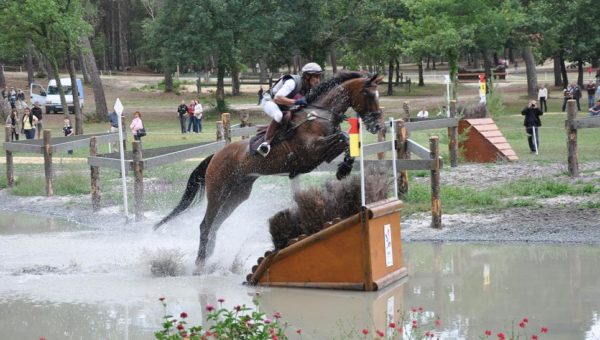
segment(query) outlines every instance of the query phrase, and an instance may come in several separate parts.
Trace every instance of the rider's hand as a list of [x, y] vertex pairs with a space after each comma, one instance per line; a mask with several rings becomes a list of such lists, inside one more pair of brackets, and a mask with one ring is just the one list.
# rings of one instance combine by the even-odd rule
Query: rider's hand
[[298, 99], [297, 99], [294, 104], [295, 105], [299, 106], [304, 107], [308, 106], [308, 104], [305, 98], [303, 97]]

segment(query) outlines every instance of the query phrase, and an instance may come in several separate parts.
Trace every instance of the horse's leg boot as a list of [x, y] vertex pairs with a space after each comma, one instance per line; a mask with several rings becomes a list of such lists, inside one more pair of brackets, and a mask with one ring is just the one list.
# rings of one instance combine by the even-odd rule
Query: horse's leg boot
[[271, 142], [279, 125], [275, 120], [272, 120], [267, 129], [265, 133], [265, 138], [263, 143], [258, 147], [257, 152], [259, 153], [264, 157], [266, 157], [270, 151], [271, 147]]

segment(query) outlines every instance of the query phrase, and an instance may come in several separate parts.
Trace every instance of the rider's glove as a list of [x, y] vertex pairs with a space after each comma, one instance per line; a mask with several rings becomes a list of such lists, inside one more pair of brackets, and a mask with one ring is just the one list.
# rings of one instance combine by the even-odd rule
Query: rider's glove
[[303, 107], [306, 107], [308, 104], [305, 98], [303, 97], [298, 99], [297, 99], [294, 104], [295, 105]]

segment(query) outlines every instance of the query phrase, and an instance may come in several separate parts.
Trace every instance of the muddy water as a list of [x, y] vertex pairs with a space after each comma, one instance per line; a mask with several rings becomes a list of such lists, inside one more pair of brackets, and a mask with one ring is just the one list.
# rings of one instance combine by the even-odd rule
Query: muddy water
[[[290, 324], [289, 329], [293, 339], [297, 328], [302, 329], [304, 339], [353, 338], [362, 328], [385, 329], [391, 314], [396, 320], [412, 308], [424, 308], [418, 319], [420, 329], [433, 329], [444, 339], [476, 339], [487, 330], [508, 333], [512, 324], [526, 317], [530, 320], [524, 331], [539, 334], [539, 327], [548, 327], [550, 339], [600, 339], [600, 249], [591, 246], [555, 245], [423, 244], [419, 243], [406, 244], [404, 249], [409, 278], [383, 291], [372, 293], [344, 292], [317, 290], [253, 288], [241, 284], [255, 259], [269, 246], [268, 235], [260, 229], [237, 229], [224, 225], [219, 235], [216, 254], [209, 262], [209, 273], [202, 276], [191, 275], [197, 237], [196, 210], [173, 226], [160, 232], [152, 232], [150, 223], [84, 226], [56, 218], [43, 218], [19, 213], [1, 212], [0, 231], [0, 339], [36, 339], [43, 335], [50, 339], [150, 339], [159, 328], [163, 311], [158, 301], [158, 297], [166, 297], [169, 313], [187, 311], [193, 324], [201, 322], [204, 305], [223, 297], [228, 307], [238, 304], [252, 305], [253, 296], [259, 294], [260, 308], [266, 312], [280, 311]], [[147, 260], [163, 249], [175, 249], [181, 252], [186, 274], [175, 278], [152, 278]], [[249, 225], [264, 225], [264, 220], [251, 218], [253, 210], [243, 206], [238, 215]], [[437, 317], [442, 323], [437, 327], [433, 324]]]

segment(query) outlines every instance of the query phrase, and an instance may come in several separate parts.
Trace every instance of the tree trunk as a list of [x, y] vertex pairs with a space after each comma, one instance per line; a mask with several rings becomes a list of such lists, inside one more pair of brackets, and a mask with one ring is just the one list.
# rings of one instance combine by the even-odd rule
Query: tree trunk
[[418, 86], [420, 87], [425, 86], [424, 82], [423, 71], [423, 66], [422, 61], [419, 61], [418, 66], [418, 75], [419, 79]]
[[429, 56], [427, 56], [426, 67], [427, 70], [430, 70], [430, 61], [431, 57]]
[[387, 95], [390, 96], [394, 95], [393, 94], [393, 83], [394, 63], [394, 59], [392, 58], [391, 57], [389, 61], [388, 74]]
[[69, 117], [69, 112], [68, 105], [66, 100], [65, 93], [60, 77], [58, 62], [53, 55], [49, 61], [53, 71], [53, 73], [57, 75], [55, 79], [56, 83], [59, 93], [60, 100], [63, 111], [64, 119], [68, 119]]
[[260, 73], [260, 81], [261, 83], [266, 82], [268, 77], [267, 74], [267, 64], [266, 59], [265, 57], [261, 57], [259, 61]]
[[492, 75], [491, 68], [491, 61], [489, 56], [489, 52], [487, 50], [483, 50], [485, 51], [482, 51], [482, 55], [484, 68], [484, 72], [486, 77], [486, 79], [490, 79]]
[[165, 88], [165, 92], [173, 92], [173, 81], [172, 70], [168, 67], [167, 62], [165, 62], [164, 69], [164, 76]]
[[235, 96], [239, 96], [240, 94], [240, 76], [239, 78], [240, 71], [239, 66], [236, 61], [233, 61], [233, 65], [231, 67], [232, 95]]
[[434, 56], [432, 56], [432, 69], [435, 70], [436, 70], [436, 57]]
[[4, 64], [2, 63], [0, 63], [0, 87], [2, 88], [6, 87], [6, 80], [4, 72]]
[[566, 88], [568, 85], [568, 77], [564, 58], [562, 53], [561, 51], [560, 58], [560, 65], [562, 77], [562, 82], [563, 88]]
[[457, 90], [458, 84], [457, 80], [458, 66], [458, 54], [450, 53], [447, 55], [448, 59], [449, 71], [451, 83], [451, 94], [452, 100], [457, 100]]
[[335, 46], [330, 49], [330, 57], [331, 61], [332, 71], [334, 74], [337, 73], [337, 54]]
[[55, 73], [54, 69], [48, 60], [46, 56], [42, 55], [41, 57], [44, 61], [44, 67], [45, 67], [48, 79], [48, 80], [55, 79], [57, 78], [57, 74]]
[[77, 47], [79, 65], [82, 72], [84, 84], [91, 84], [91, 80], [85, 61], [83, 53], [81, 49], [82, 48]]
[[29, 86], [33, 83], [34, 79], [34, 75], [33, 56], [33, 46], [31, 41], [29, 39], [28, 43], [27, 50], [26, 62], [28, 79], [28, 86]]
[[522, 51], [522, 56], [525, 62], [527, 79], [528, 97], [533, 99], [537, 98], [538, 83], [537, 78], [537, 74], [534, 55], [533, 54], [531, 46], [525, 46]]
[[[69, 45], [66, 55], [67, 59], [67, 64], [69, 71], [71, 82], [74, 112], [75, 116], [75, 135], [79, 135], [83, 134], [83, 122], [78, 89], [77, 82], [76, 73], [73, 56], [74, 49]], [[67, 110], [68, 113], [68, 107]]]
[[398, 59], [395, 60], [396, 65], [395, 70], [396, 76], [395, 81], [395, 85], [398, 86], [399, 86], [400, 78], [400, 63]]
[[577, 84], [581, 87], [579, 88], [583, 89], [583, 72], [584, 74], [583, 66], [583, 62], [580, 58], [577, 62], [578, 62], [578, 75]]
[[220, 59], [217, 62], [217, 86], [215, 96], [216, 94], [216, 99], [217, 109], [219, 112], [223, 112], [226, 110], [225, 99], [224, 82], [225, 70], [225, 66]]
[[558, 87], [562, 85], [562, 78], [561, 69], [560, 56], [556, 54], [553, 58], [553, 62], [554, 66], [553, 68], [554, 78], [554, 86]]
[[86, 66], [89, 72], [92, 84], [94, 95], [96, 111], [95, 110], [96, 119], [100, 121], [108, 121], [108, 111], [103, 86], [97, 67], [96, 62], [88, 36], [81, 36], [80, 39], [82, 46], [81, 52], [83, 53]]

